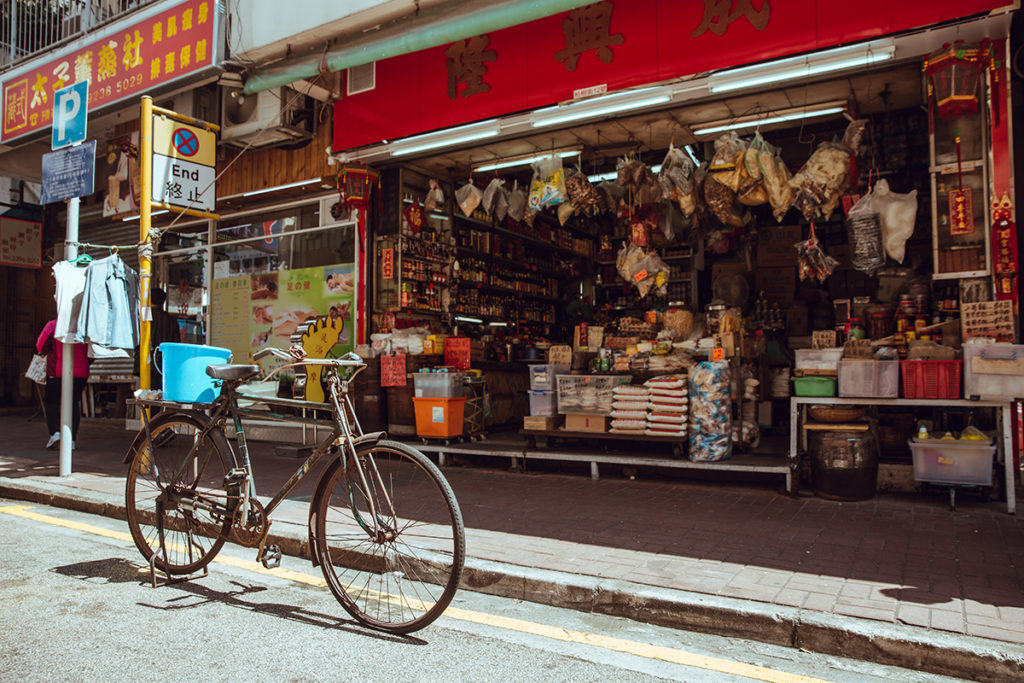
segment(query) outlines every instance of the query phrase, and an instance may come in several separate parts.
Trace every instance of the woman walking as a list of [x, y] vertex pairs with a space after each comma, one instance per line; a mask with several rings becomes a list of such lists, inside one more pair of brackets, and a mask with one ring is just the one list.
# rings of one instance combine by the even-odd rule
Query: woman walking
[[[54, 336], [57, 320], [52, 318], [44, 327], [37, 341], [36, 347], [37, 353], [46, 356], [46, 370], [47, 378], [44, 397], [45, 411], [48, 430], [50, 435], [45, 447], [51, 449], [56, 448], [60, 440], [60, 416], [62, 364], [64, 344], [56, 340]], [[74, 344], [73, 349], [72, 434], [72, 449], [77, 435], [81, 412], [81, 398], [88, 378], [90, 361], [87, 355], [87, 346], [83, 344]]]

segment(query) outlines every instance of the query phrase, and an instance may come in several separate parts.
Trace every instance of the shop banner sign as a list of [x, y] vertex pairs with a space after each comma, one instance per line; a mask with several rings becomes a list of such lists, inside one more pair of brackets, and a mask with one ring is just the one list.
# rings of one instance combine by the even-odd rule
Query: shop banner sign
[[445, 365], [455, 367], [459, 372], [464, 372], [470, 370], [471, 352], [471, 340], [467, 337], [448, 337], [445, 342], [444, 359]]
[[94, 175], [96, 151], [96, 140], [91, 140], [86, 143], [43, 154], [41, 169], [41, 203], [46, 204], [63, 201], [71, 198], [91, 195], [94, 191]]
[[[354, 289], [354, 263], [298, 269], [214, 277], [211, 298], [211, 338], [214, 345], [231, 349], [237, 362], [251, 358], [251, 354], [267, 345], [286, 350], [292, 343], [304, 343], [326, 326], [334, 332], [322, 357], [337, 357], [353, 349], [355, 314], [353, 303]], [[265, 368], [276, 362], [272, 358], [261, 361]], [[310, 329], [310, 323], [318, 320], [315, 331]]]
[[652, 83], [867, 40], [1015, 5], [1007, 0], [938, 0], [898, 3], [881, 0], [863, 0], [854, 7], [834, 0], [790, 0], [782, 3], [765, 0], [604, 0], [573, 10], [444, 45], [376, 62], [376, 87], [334, 101], [333, 149], [339, 151], [420, 133]]
[[42, 267], [42, 223], [8, 218], [0, 217], [0, 264], [25, 267], [38, 268]]
[[157, 88], [213, 67], [217, 62], [217, 16], [215, 0], [188, 0], [147, 18], [123, 21], [100, 29], [90, 35], [99, 37], [82, 47], [65, 52], [55, 59], [37, 60], [22, 68], [13, 70], [2, 82], [3, 104], [0, 142], [5, 143], [28, 134], [40, 131], [51, 125], [53, 101], [57, 92], [67, 85], [89, 82], [87, 111], [92, 112], [102, 107], [131, 99]]

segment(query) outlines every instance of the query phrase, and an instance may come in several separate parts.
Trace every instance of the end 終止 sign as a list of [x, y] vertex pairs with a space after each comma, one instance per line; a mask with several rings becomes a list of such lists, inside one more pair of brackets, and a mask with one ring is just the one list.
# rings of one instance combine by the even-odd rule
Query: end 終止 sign
[[151, 197], [154, 202], [177, 208], [211, 212], [215, 210], [216, 198], [215, 186], [216, 134], [212, 131], [184, 123], [162, 115], [155, 115], [153, 119], [152, 189]]

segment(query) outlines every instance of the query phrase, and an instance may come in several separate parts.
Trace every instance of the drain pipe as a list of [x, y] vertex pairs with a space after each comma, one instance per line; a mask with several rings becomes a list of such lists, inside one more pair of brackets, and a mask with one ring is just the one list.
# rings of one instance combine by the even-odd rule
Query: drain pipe
[[310, 55], [303, 58], [290, 59], [271, 67], [257, 70], [248, 77], [244, 87], [244, 94], [251, 94], [287, 85], [296, 81], [314, 77], [321, 73], [323, 67], [332, 72], [446, 44], [539, 19], [593, 3], [594, 0], [551, 0], [528, 2], [521, 0], [474, 0], [423, 12], [418, 18], [398, 21], [376, 35], [362, 37], [324, 55]]

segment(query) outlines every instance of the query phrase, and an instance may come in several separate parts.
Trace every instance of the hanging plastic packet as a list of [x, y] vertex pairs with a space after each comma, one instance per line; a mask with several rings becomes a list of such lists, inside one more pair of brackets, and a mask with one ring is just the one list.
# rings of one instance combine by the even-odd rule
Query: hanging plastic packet
[[794, 245], [798, 252], [798, 270], [800, 281], [816, 279], [823, 283], [832, 273], [838, 265], [838, 261], [826, 254], [822, 248], [815, 234], [815, 227], [812, 222], [808, 239]]
[[497, 194], [494, 204], [494, 216], [499, 223], [503, 221], [508, 213], [509, 209], [509, 200], [510, 194], [508, 190], [503, 187], [498, 189]]
[[870, 190], [855, 203], [848, 213], [847, 222], [848, 236], [851, 249], [851, 262], [854, 269], [870, 274], [878, 270], [885, 263], [885, 254], [883, 248], [880, 218], [873, 206], [874, 194]]
[[470, 217], [480, 204], [484, 193], [471, 182], [470, 182], [455, 191], [455, 199], [465, 216]]
[[434, 179], [430, 179], [428, 192], [424, 201], [424, 209], [427, 211], [435, 210], [443, 206], [445, 199], [438, 180]]
[[505, 181], [499, 178], [495, 177], [489, 183], [483, 193], [481, 202], [484, 212], [489, 216], [493, 216], [495, 207], [496, 200]]
[[526, 212], [527, 206], [527, 195], [518, 185], [518, 181], [515, 181], [513, 189], [510, 194], [508, 200], [508, 216], [518, 222], [522, 221]]
[[604, 209], [604, 202], [600, 193], [590, 182], [586, 175], [574, 168], [569, 168], [566, 173], [565, 185], [569, 200], [574, 207], [577, 215], [595, 216]]
[[541, 160], [532, 164], [534, 172], [528, 198], [528, 205], [531, 210], [538, 210], [559, 205], [567, 200], [564, 172], [561, 157], [553, 156]]
[[913, 235], [917, 210], [917, 189], [905, 194], [891, 192], [887, 180], [881, 179], [873, 189], [872, 207], [878, 212], [886, 254], [899, 263], [904, 263], [906, 241]]

